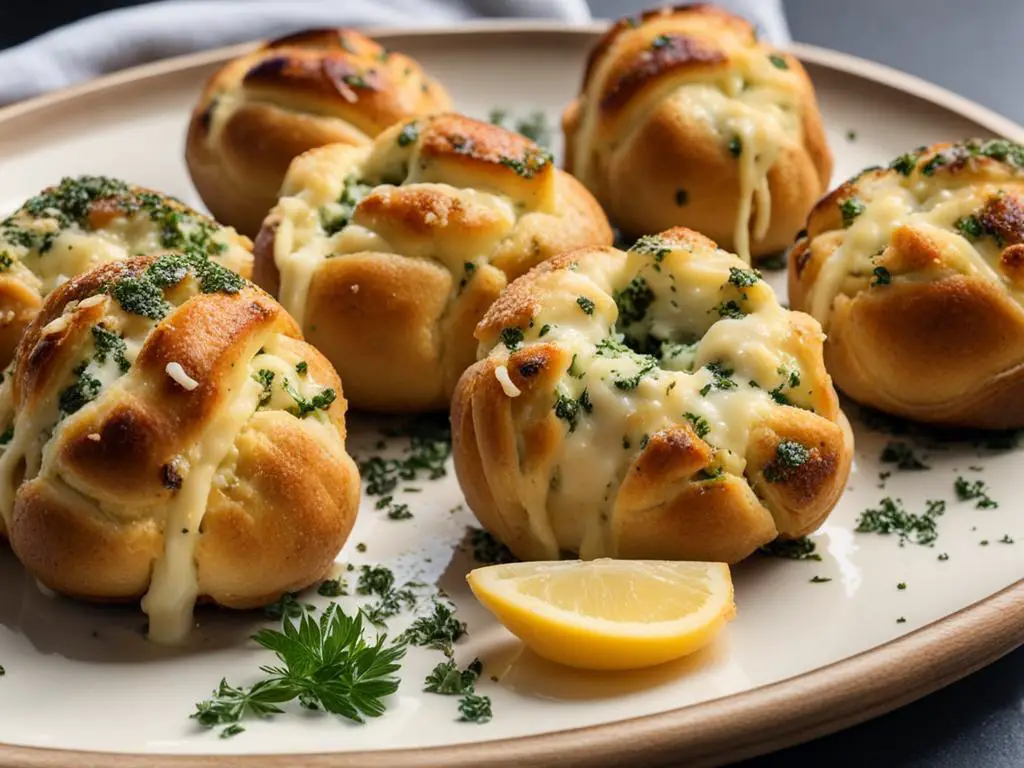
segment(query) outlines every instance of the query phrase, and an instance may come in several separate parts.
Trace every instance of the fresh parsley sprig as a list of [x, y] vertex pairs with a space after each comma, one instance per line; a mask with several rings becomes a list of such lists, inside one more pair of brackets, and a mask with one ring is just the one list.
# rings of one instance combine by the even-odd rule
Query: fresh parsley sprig
[[265, 717], [285, 712], [279, 705], [298, 700], [303, 708], [323, 710], [360, 723], [367, 717], [379, 717], [385, 710], [384, 698], [397, 692], [399, 680], [396, 674], [406, 651], [405, 643], [400, 641], [386, 645], [386, 635], [380, 635], [371, 643], [365, 638], [362, 614], [350, 616], [333, 603], [317, 619], [305, 613], [297, 623], [285, 616], [281, 630], [263, 629], [252, 637], [258, 644], [276, 654], [279, 664], [259, 667], [266, 677], [247, 687], [235, 687], [223, 679], [211, 698], [198, 703], [191, 717], [207, 728], [227, 726], [221, 735], [231, 736], [244, 730], [237, 724], [247, 716]]

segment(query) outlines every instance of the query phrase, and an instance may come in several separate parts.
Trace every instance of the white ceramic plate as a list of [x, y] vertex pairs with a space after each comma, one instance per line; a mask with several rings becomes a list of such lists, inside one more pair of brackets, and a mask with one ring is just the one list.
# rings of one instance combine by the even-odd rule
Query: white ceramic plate
[[[858, 451], [847, 494], [815, 538], [821, 562], [754, 557], [734, 570], [739, 616], [716, 644], [691, 659], [640, 673], [603, 675], [566, 671], [526, 653], [470, 596], [463, 577], [474, 562], [458, 545], [472, 521], [453, 476], [416, 484], [423, 492], [406, 494], [414, 519], [390, 522], [368, 497], [340, 563], [389, 565], [402, 578], [420, 578], [449, 592], [470, 632], [456, 648], [461, 664], [481, 657], [486, 671], [478, 689], [492, 699], [495, 718], [485, 726], [457, 722], [456, 699], [421, 693], [423, 679], [440, 654], [414, 648], [404, 664], [402, 685], [384, 717], [361, 726], [307, 712], [246, 724], [246, 733], [222, 741], [187, 717], [222, 677], [246, 685], [269, 655], [246, 640], [265, 621], [258, 615], [199, 610], [199, 627], [188, 646], [174, 651], [147, 644], [141, 633], [145, 618], [136, 609], [91, 607], [44, 594], [5, 548], [0, 553], [0, 715], [0, 762], [82, 766], [90, 758], [52, 749], [134, 753], [133, 757], [93, 756], [97, 764], [153, 765], [169, 756], [321, 753], [317, 765], [466, 765], [579, 760], [579, 764], [687, 759], [690, 765], [719, 763], [826, 732], [909, 701], [1001, 655], [1024, 640], [1024, 503], [1018, 495], [1020, 451], [991, 451], [966, 441], [921, 444], [930, 471], [901, 471], [878, 460], [887, 437], [866, 428], [853, 411]], [[234, 49], [146, 67], [0, 113], [0, 208], [8, 209], [65, 174], [94, 173], [118, 176], [197, 202], [181, 158], [188, 112], [206, 75]], [[835, 182], [923, 143], [996, 133], [1024, 141], [1024, 131], [970, 103], [907, 76], [828, 51], [796, 47], [815, 82], [837, 163]], [[553, 123], [578, 86], [584, 55], [600, 28], [490, 25], [452, 32], [379, 34], [388, 45], [414, 55], [449, 87], [462, 111], [485, 118], [493, 106], [519, 114], [542, 108]], [[854, 533], [859, 513], [887, 496], [900, 498], [909, 511], [922, 512], [928, 498], [948, 501], [935, 548], [898, 544], [897, 537]], [[985, 481], [999, 508], [983, 509], [956, 500], [953, 484], [958, 475]], [[363, 459], [376, 451], [378, 424], [355, 417], [350, 449]], [[784, 272], [774, 272], [771, 282], [784, 292]], [[893, 471], [882, 489], [878, 472]], [[412, 616], [392, 622], [398, 632]]]

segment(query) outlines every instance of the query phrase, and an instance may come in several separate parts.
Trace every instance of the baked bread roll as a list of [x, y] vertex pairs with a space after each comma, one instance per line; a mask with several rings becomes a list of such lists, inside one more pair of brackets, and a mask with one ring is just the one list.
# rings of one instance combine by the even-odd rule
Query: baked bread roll
[[64, 284], [49, 296], [21, 342], [0, 413], [17, 416], [8, 424], [0, 464], [0, 513], [15, 554], [36, 578], [59, 593], [95, 601], [142, 600], [153, 640], [175, 643], [187, 635], [197, 597], [233, 608], [263, 606], [285, 592], [304, 588], [325, 574], [353, 526], [360, 493], [357, 469], [345, 450], [345, 404], [338, 376], [324, 357], [302, 339], [296, 324], [275, 300], [230, 271], [196, 255], [173, 253], [106, 264]]
[[174, 247], [208, 255], [213, 260], [249, 278], [252, 270], [252, 241], [220, 225], [173, 198], [111, 178], [92, 176], [65, 179], [25, 202], [15, 213], [0, 222], [0, 369], [9, 363], [25, 327], [34, 319], [47, 295], [66, 280], [104, 263]]
[[896, 158], [887, 168], [868, 169], [837, 188], [812, 210], [805, 234], [790, 253], [789, 293], [794, 306], [812, 314], [826, 330], [825, 359], [838, 387], [854, 399], [887, 412], [926, 422], [988, 428], [1024, 427], [1024, 147], [1001, 140], [974, 140], [922, 148]]
[[312, 30], [277, 39], [229, 62], [210, 78], [193, 111], [186, 144], [186, 162], [197, 190], [216, 218], [254, 236], [274, 202], [291, 160], [307, 149], [333, 143], [368, 145], [382, 130], [403, 119], [448, 110], [451, 102], [444, 88], [426, 74], [416, 61], [400, 53], [392, 52], [350, 28]]
[[852, 436], [822, 361], [822, 330], [810, 316], [783, 309], [757, 272], [698, 233], [680, 228], [642, 238], [628, 253], [609, 248], [582, 249], [553, 258], [510, 285], [477, 327], [481, 359], [461, 377], [452, 405], [453, 450], [457, 474], [468, 503], [482, 524], [523, 560], [553, 559], [568, 551], [585, 559], [605, 557], [737, 562], [773, 539], [803, 536], [820, 526], [842, 493], [852, 458]]
[[475, 325], [507, 282], [541, 261], [572, 247], [611, 244], [612, 233], [600, 207], [576, 180], [553, 166], [550, 156], [527, 139], [502, 128], [449, 113], [399, 124], [380, 135], [372, 147], [334, 145], [309, 151], [293, 162], [282, 188], [282, 197], [266, 221], [256, 244], [256, 281], [276, 296], [301, 324], [307, 337], [339, 369], [353, 407], [392, 412], [447, 409], [457, 378], [476, 358]]
[[745, 259], [780, 251], [790, 244], [812, 205], [826, 191], [833, 165], [812, 85], [798, 59], [758, 41], [753, 27], [741, 18], [711, 6], [696, 5], [652, 11], [616, 22], [591, 51], [579, 97], [567, 109], [563, 117], [567, 168], [595, 194], [614, 224], [633, 237], [681, 225], [699, 230]]

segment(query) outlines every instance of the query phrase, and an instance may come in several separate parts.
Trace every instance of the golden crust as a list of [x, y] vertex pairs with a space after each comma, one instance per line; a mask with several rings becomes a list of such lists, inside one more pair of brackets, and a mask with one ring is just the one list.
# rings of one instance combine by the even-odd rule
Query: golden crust
[[[611, 248], [582, 248], [544, 262], [508, 286], [477, 326], [481, 359], [461, 376], [452, 403], [453, 453], [458, 477], [469, 505], [482, 524], [522, 559], [549, 559], [565, 552], [633, 558], [738, 561], [777, 537], [799, 537], [816, 529], [836, 504], [847, 480], [853, 453], [852, 437], [822, 359], [822, 334], [812, 318], [780, 308], [769, 290], [751, 278], [740, 291], [732, 280], [743, 263], [697, 233], [677, 227], [626, 254]], [[709, 324], [690, 352], [697, 363], [673, 368], [674, 352], [663, 349], [652, 359], [622, 349], [636, 329], [636, 307], [613, 299], [638, 286], [651, 290], [644, 307], [665, 334], [689, 339], [705, 314], [698, 302], [716, 302], [714, 289], [737, 292], [747, 314], [758, 316], [752, 324], [733, 316]], [[683, 317], [673, 312], [673, 299], [693, 312]], [[778, 389], [770, 378], [789, 366]], [[625, 336], [606, 336], [608, 323]]]
[[[755, 256], [778, 252], [790, 244], [811, 206], [826, 189], [833, 165], [811, 82], [798, 60], [757, 41], [749, 22], [712, 6], [696, 5], [650, 11], [635, 19], [623, 19], [612, 26], [591, 53], [579, 97], [567, 108], [563, 117], [567, 168], [594, 193], [616, 225], [629, 235], [641, 235], [678, 225], [696, 227], [731, 251], [743, 246], [735, 238], [745, 196], [752, 196], [749, 251]], [[743, 176], [742, 144], [732, 147], [730, 142], [747, 122], [758, 125], [766, 137], [763, 145], [745, 149], [774, 159], [763, 172], [771, 210], [764, 232], [757, 232], [757, 207], [768, 202], [756, 193], [757, 179]], [[733, 92], [727, 84], [734, 72], [749, 86], [772, 91], [778, 110], [745, 105], [743, 91]]]
[[[256, 242], [256, 282], [280, 297], [299, 320], [307, 336], [341, 372], [349, 399], [356, 407], [390, 412], [436, 410], [447, 407], [458, 377], [476, 358], [474, 327], [508, 282], [542, 261], [568, 248], [610, 243], [613, 235], [599, 206], [580, 184], [553, 166], [548, 156], [529, 140], [498, 127], [460, 116], [446, 114], [395, 125], [364, 151], [334, 145], [313, 150], [296, 159], [283, 186], [284, 197], [265, 222]], [[338, 198], [353, 194], [348, 178], [366, 186], [352, 203], [343, 227], [333, 234], [324, 227]], [[300, 275], [307, 253], [315, 260], [306, 287], [293, 291], [284, 274]]]
[[[177, 270], [161, 288], [167, 308], [158, 320], [142, 316], [122, 306], [116, 286], [148, 278], [155, 266], [171, 264], [174, 257], [139, 257], [102, 266], [68, 282], [51, 293], [20, 344], [12, 378], [0, 390], [0, 412], [14, 418], [14, 436], [0, 456], [0, 513], [15, 554], [40, 582], [63, 594], [98, 601], [136, 600], [147, 592], [155, 564], [164, 556], [165, 536], [179, 534], [173, 510], [204, 457], [197, 449], [232, 428], [200, 515], [194, 553], [199, 597], [236, 609], [257, 606], [309, 585], [325, 574], [353, 525], [359, 498], [359, 473], [344, 449], [346, 404], [337, 374], [328, 361], [302, 338], [295, 323], [276, 301], [256, 287], [226, 278], [209, 289], [199, 282], [197, 267]], [[266, 385], [263, 396], [250, 378], [266, 366], [287, 379], [302, 398], [333, 388], [334, 401], [304, 418], [288, 408], [286, 390]], [[124, 367], [117, 373], [111, 350], [102, 361], [95, 339], [98, 327], [123, 340]], [[67, 393], [89, 376], [98, 382], [79, 403], [65, 404]], [[293, 375], [298, 360], [307, 363], [305, 376]], [[43, 435], [54, 433], [45, 453], [41, 453]], [[185, 372], [185, 380], [171, 374], [175, 363]]]
[[208, 252], [214, 260], [249, 279], [252, 272], [252, 242], [229, 227], [223, 227], [178, 200], [146, 188], [103, 177], [64, 178], [59, 185], [46, 188], [0, 224], [0, 369], [12, 361], [19, 339], [40, 310], [44, 299], [61, 282], [107, 262], [191, 244]]
[[186, 144], [186, 160], [197, 190], [216, 218], [254, 235], [277, 198], [278, 191], [291, 160], [308, 149], [337, 142], [363, 146], [396, 121], [449, 109], [450, 99], [442, 86], [426, 75], [418, 63], [401, 53], [391, 52], [353, 29], [321, 29], [306, 31], [271, 41], [225, 65], [209, 79], [193, 111]]
[[[789, 294], [794, 307], [815, 312], [826, 327], [825, 361], [839, 388], [858, 401], [895, 414], [926, 422], [988, 428], [1024, 426], [1024, 313], [1020, 301], [1020, 268], [1024, 230], [1024, 180], [1014, 159], [1000, 160], [1008, 142], [968, 142], [923, 148], [896, 160], [893, 168], [872, 170], [844, 183], [814, 207], [808, 223], [808, 235], [797, 242], [790, 254]], [[880, 208], [903, 194], [912, 195], [910, 214]], [[863, 211], [844, 223], [841, 210], [850, 200], [863, 205]], [[856, 225], [863, 216], [881, 237], [866, 240]], [[834, 270], [844, 277], [833, 285], [829, 281]], [[900, 215], [896, 226], [883, 217]]]

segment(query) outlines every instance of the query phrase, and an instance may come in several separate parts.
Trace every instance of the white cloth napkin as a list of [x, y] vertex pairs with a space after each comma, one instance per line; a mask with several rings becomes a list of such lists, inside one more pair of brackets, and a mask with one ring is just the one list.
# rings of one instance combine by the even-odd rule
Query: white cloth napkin
[[[168, 0], [125, 9], [102, 13], [55, 30], [0, 53], [0, 104], [10, 103], [137, 64], [214, 47], [286, 34], [300, 29], [321, 26], [439, 26], [479, 17], [551, 18], [579, 24], [591, 18], [586, 0]], [[770, 39], [782, 44], [790, 40], [780, 0], [725, 0], [719, 4], [731, 8], [758, 24]]]

